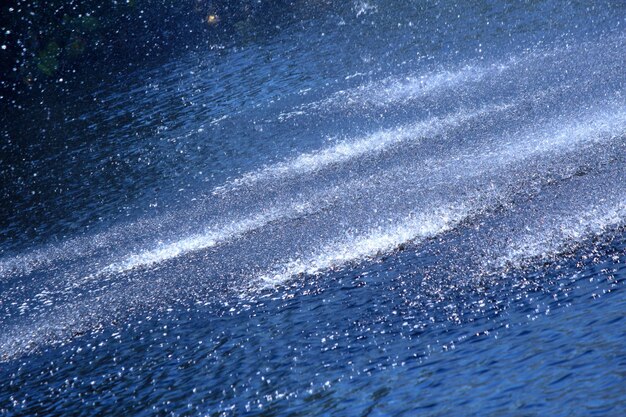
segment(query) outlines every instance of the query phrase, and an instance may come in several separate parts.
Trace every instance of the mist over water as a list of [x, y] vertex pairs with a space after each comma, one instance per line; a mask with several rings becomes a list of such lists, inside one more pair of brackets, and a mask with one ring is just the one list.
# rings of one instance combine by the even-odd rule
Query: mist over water
[[[403, 2], [394, 8], [373, 2], [355, 2], [285, 28], [266, 39], [186, 53], [74, 96], [80, 107], [67, 106], [67, 114], [40, 127], [47, 144], [12, 138], [4, 159], [15, 162], [10, 174], [21, 181], [2, 186], [14, 210], [2, 219], [0, 255], [0, 357], [5, 380], [0, 409], [10, 415], [84, 413], [83, 397], [97, 410], [119, 414], [260, 415], [312, 414], [365, 415], [560, 413], [619, 415], [623, 348], [626, 263], [626, 9], [615, 6], [611, 13], [541, 1], [544, 11], [516, 6], [479, 11], [469, 7], [464, 17], [451, 4], [422, 10]], [[553, 17], [554, 28], [541, 23]]]

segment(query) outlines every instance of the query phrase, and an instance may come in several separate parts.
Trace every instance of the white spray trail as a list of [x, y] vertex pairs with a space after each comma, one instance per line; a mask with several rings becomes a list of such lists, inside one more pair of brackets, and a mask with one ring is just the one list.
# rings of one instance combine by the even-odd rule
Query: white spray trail
[[456, 71], [445, 70], [419, 75], [411, 75], [400, 78], [396, 77], [388, 78], [381, 81], [370, 82], [347, 90], [343, 90], [333, 93], [330, 97], [317, 101], [298, 106], [292, 111], [282, 113], [277, 117], [282, 121], [314, 111], [319, 112], [350, 108], [382, 108], [411, 101], [417, 98], [444, 92], [460, 87], [477, 83], [488, 77], [495, 77], [514, 67], [518, 59], [512, 58], [504, 62], [487, 65], [467, 65]]
[[198, 233], [170, 243], [164, 244], [156, 248], [129, 255], [121, 261], [115, 262], [104, 268], [94, 275], [99, 276], [106, 274], [124, 273], [137, 268], [147, 268], [191, 252], [205, 250], [231, 241], [241, 237], [247, 233], [263, 227], [272, 222], [310, 214], [323, 209], [329, 204], [328, 199], [313, 197], [305, 201], [299, 201], [284, 207], [272, 207], [251, 216], [235, 220], [228, 223], [213, 226], [203, 233]]
[[279, 284], [294, 276], [302, 274], [316, 274], [328, 269], [342, 266], [349, 262], [360, 260], [393, 250], [402, 242], [425, 239], [442, 233], [450, 229], [468, 216], [472, 210], [471, 206], [461, 205], [456, 206], [440, 207], [428, 212], [410, 218], [390, 228], [379, 227], [361, 236], [354, 237], [350, 236], [327, 243], [313, 254], [305, 259], [297, 259], [280, 266], [269, 272], [258, 277], [258, 281], [269, 286]]
[[347, 140], [327, 148], [317, 151], [302, 154], [292, 159], [250, 172], [224, 185], [214, 189], [214, 194], [219, 194], [245, 186], [250, 186], [265, 180], [292, 177], [312, 173], [332, 165], [344, 163], [363, 156], [381, 153], [397, 145], [408, 142], [417, 142], [426, 137], [433, 136], [482, 116], [497, 112], [503, 112], [515, 106], [512, 104], [497, 104], [485, 106], [475, 111], [463, 110], [447, 117], [434, 117], [411, 124], [392, 129], [380, 131], [354, 140]]
[[623, 224], [626, 218], [626, 195], [621, 195], [621, 200], [609, 207], [606, 201], [600, 206], [594, 206], [582, 212], [580, 211], [554, 220], [547, 225], [543, 221], [540, 231], [529, 229], [527, 234], [522, 235], [506, 248], [503, 255], [495, 260], [487, 263], [489, 269], [498, 269], [519, 268], [525, 266], [528, 262], [538, 258], [547, 259], [568, 251], [579, 242], [606, 233], [607, 230], [616, 228]]

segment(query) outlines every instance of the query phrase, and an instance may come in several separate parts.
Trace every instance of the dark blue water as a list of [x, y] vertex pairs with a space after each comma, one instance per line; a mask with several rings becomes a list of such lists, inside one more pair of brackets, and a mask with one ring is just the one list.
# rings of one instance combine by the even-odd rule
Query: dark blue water
[[0, 261], [0, 410], [7, 415], [582, 415], [622, 415], [626, 410], [626, 41], [626, 9], [622, 2], [553, 2], [476, 4], [357, 1], [336, 5], [306, 1], [300, 14], [267, 16], [273, 27], [252, 38], [240, 25], [227, 26], [209, 47], [181, 49], [118, 75], [98, 66], [69, 80], [50, 79], [45, 87], [2, 102]]

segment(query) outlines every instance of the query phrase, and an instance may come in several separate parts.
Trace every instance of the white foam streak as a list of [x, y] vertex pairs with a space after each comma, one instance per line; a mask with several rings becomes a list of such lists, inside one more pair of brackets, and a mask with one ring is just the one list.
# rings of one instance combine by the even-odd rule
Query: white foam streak
[[398, 128], [380, 131], [357, 139], [344, 141], [333, 146], [317, 151], [302, 154], [292, 159], [269, 166], [259, 170], [250, 172], [220, 187], [213, 190], [217, 194], [245, 186], [250, 186], [262, 181], [296, 176], [315, 172], [332, 165], [339, 164], [367, 155], [380, 153], [394, 146], [408, 142], [418, 142], [424, 138], [438, 134], [472, 120], [491, 113], [504, 111], [511, 108], [513, 104], [489, 105], [473, 111], [463, 110], [447, 117], [434, 117]]
[[390, 228], [380, 227], [360, 236], [354, 237], [350, 236], [328, 243], [307, 258], [294, 260], [277, 267], [272, 271], [258, 277], [258, 280], [266, 285], [275, 285], [283, 282], [294, 276], [302, 274], [316, 274], [329, 269], [342, 266], [348, 262], [360, 260], [393, 250], [401, 243], [423, 239], [445, 232], [468, 216], [472, 212], [471, 207], [462, 204], [456, 206], [440, 207], [429, 212], [410, 217], [404, 221]]
[[339, 91], [324, 99], [299, 106], [289, 112], [281, 113], [278, 118], [282, 121], [298, 116], [307, 114], [311, 111], [329, 111], [344, 108], [382, 108], [404, 103], [432, 94], [441, 93], [466, 85], [479, 82], [489, 76], [495, 76], [513, 67], [517, 60], [511, 59], [506, 62], [489, 65], [467, 65], [455, 71], [446, 70], [424, 74], [418, 76], [394, 77], [368, 83], [346, 90]]
[[493, 262], [491, 266], [498, 269], [517, 268], [525, 266], [528, 262], [538, 258], [546, 259], [567, 251], [582, 241], [604, 233], [608, 230], [622, 225], [626, 218], [626, 196], [622, 196], [622, 201], [613, 207], [594, 207], [585, 212], [578, 212], [574, 215], [561, 218], [549, 225], [542, 225], [541, 231], [533, 231], [520, 237], [505, 250], [505, 254]]
[[444, 91], [448, 89], [452, 89], [464, 84], [481, 81], [487, 75], [497, 71], [502, 71], [509, 66], [503, 64], [491, 67], [477, 67], [467, 66], [456, 72], [448, 71], [419, 76], [411, 76], [395, 80], [388, 80], [382, 83], [370, 83], [345, 93], [338, 93], [334, 100], [339, 101], [346, 105], [362, 105], [374, 107], [383, 107], [403, 102], [438, 91]]
[[286, 207], [273, 207], [247, 218], [240, 219], [226, 224], [215, 226], [203, 233], [190, 236], [174, 242], [169, 243], [153, 249], [130, 255], [123, 260], [109, 265], [95, 275], [100, 276], [106, 274], [127, 272], [137, 268], [146, 268], [175, 258], [188, 253], [208, 249], [233, 240], [277, 220], [290, 218], [306, 214], [320, 209], [323, 203], [317, 199], [313, 198], [306, 202], [298, 202]]
[[597, 112], [590, 117], [580, 118], [572, 122], [547, 130], [540, 135], [531, 133], [527, 134], [525, 140], [519, 141], [516, 145], [509, 147], [505, 154], [507, 158], [513, 161], [535, 155], [543, 155], [551, 152], [563, 150], [574, 150], [581, 145], [599, 142], [612, 137], [626, 134], [626, 108], [617, 106]]

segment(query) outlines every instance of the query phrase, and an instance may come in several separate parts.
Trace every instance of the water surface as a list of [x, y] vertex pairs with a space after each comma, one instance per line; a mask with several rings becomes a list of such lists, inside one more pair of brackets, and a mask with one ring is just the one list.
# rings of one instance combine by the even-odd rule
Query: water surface
[[470, 415], [620, 415], [624, 412], [626, 236], [626, 19], [626, 10], [620, 2], [593, 5], [547, 1], [525, 4], [460, 5], [449, 2], [371, 2], [319, 6], [295, 19], [272, 17], [278, 28], [251, 39], [244, 36], [220, 37], [212, 47], [183, 50], [119, 76], [95, 72], [82, 74], [85, 84], [32, 92], [3, 118], [0, 272], [0, 370], [3, 376], [0, 410], [9, 415]]

